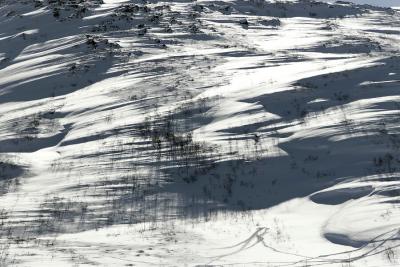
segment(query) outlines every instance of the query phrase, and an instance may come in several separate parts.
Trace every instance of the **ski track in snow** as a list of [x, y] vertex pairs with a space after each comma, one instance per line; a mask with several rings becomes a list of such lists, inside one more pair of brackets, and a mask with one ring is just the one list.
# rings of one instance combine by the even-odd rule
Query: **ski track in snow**
[[115, 0], [87, 1], [74, 5], [69, 1], [18, 1], [0, 0], [0, 266], [398, 266], [400, 249], [400, 179], [400, 63], [399, 52], [400, 14], [391, 9], [342, 3], [331, 4], [308, 1], [192, 1], [151, 2]]

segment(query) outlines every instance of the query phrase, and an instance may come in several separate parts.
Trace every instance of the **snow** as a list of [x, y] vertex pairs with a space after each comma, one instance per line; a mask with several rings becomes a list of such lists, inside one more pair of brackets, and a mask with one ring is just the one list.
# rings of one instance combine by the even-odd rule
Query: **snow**
[[[150, 2], [113, 0], [83, 1], [75, 6], [65, 2], [0, 0], [0, 266], [358, 266], [399, 266], [400, 133], [399, 120], [399, 13], [393, 9], [340, 2], [330, 4], [312, 1], [190, 1]], [[396, 1], [387, 1], [387, 6], [396, 6]]]
[[[400, 1], [398, 0], [360, 0], [350, 0], [347, 2], [351, 2], [357, 4], [364, 4], [377, 6], [388, 7], [400, 7]], [[336, 1], [325, 1], [331, 3]]]

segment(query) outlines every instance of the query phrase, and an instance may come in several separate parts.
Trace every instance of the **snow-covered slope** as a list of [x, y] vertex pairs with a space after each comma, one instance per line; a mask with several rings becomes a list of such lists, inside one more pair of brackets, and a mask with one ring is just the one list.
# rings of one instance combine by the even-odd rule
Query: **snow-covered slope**
[[310, 1], [267, 1], [251, 0], [146, 1], [0, 0], [0, 266], [377, 266], [399, 266], [400, 197], [400, 61], [399, 52], [400, 14], [391, 9], [345, 3], [332, 4]]
[[[390, 7], [394, 8], [396, 7], [400, 7], [400, 1], [398, 0], [349, 0], [348, 2], [359, 4], [364, 4], [376, 6], [386, 7]], [[332, 3], [336, 1], [326, 0], [322, 0], [329, 3]]]

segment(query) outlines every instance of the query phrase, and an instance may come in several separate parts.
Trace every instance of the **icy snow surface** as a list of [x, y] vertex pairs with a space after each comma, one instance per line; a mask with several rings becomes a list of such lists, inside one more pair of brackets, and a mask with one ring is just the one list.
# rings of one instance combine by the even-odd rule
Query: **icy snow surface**
[[210, 0], [148, 1], [137, 0], [71, 1], [0, 0], [0, 266], [375, 266], [400, 266], [400, 93], [400, 14], [393, 9], [340, 2], [235, 0], [217, 1]]

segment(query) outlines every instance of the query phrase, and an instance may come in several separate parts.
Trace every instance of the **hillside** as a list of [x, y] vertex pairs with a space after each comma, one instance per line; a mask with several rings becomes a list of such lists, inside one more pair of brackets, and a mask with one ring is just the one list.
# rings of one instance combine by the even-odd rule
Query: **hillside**
[[400, 266], [400, 55], [400, 13], [392, 9], [339, 1], [333, 4], [313, 1], [211, 0], [186, 1], [108, 0], [0, 0], [0, 266], [328, 266], [347, 267]]

